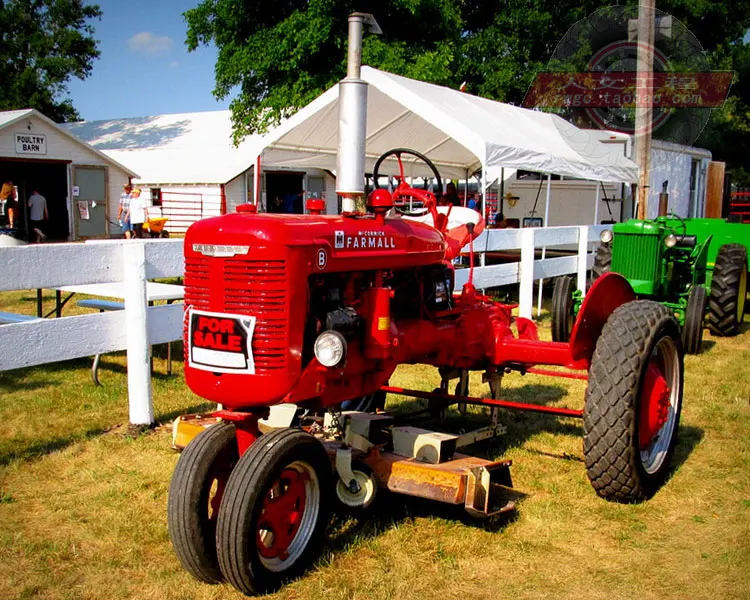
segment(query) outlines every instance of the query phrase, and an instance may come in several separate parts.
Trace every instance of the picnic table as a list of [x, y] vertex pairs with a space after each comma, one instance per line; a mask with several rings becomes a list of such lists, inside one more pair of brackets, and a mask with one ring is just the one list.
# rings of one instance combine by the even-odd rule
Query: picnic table
[[[89, 299], [80, 300], [77, 305], [102, 311], [123, 310], [126, 291], [124, 282], [86, 284], [54, 287], [56, 298], [54, 314], [59, 318], [66, 303], [76, 294], [82, 294], [117, 300]], [[184, 286], [148, 281], [146, 285], [147, 302], [151, 307], [155, 301], [165, 301], [169, 304], [184, 298]], [[92, 378], [95, 384], [99, 385], [98, 370], [100, 355], [96, 354], [92, 367]], [[38, 316], [43, 316], [42, 297], [42, 290], [38, 290], [37, 297], [37, 312]], [[171, 374], [172, 369], [171, 352], [171, 342], [167, 349], [167, 374]], [[63, 299], [63, 293], [69, 294]]]
[[[125, 298], [125, 284], [121, 282], [113, 282], [111, 283], [103, 283], [62, 286], [54, 288], [56, 296], [55, 313], [56, 317], [61, 317], [63, 306], [76, 294], [83, 294], [121, 300]], [[146, 283], [147, 289], [147, 300], [151, 306], [154, 301], [166, 301], [170, 303], [184, 298], [184, 286], [150, 281]], [[38, 290], [37, 297], [37, 316], [43, 316], [42, 295], [42, 290]], [[68, 296], [63, 299], [63, 294], [67, 292]]]

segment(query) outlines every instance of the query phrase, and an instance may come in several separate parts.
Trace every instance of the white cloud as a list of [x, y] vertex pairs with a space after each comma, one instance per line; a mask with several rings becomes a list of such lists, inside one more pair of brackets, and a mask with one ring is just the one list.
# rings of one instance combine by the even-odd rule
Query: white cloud
[[140, 32], [131, 37], [128, 41], [128, 47], [130, 51], [148, 54], [157, 54], [169, 50], [173, 44], [173, 40], [167, 36], [158, 36], [150, 32]]

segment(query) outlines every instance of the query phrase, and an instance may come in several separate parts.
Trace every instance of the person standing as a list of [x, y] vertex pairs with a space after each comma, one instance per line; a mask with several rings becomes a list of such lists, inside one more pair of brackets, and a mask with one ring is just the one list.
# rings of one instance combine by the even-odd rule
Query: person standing
[[0, 187], [0, 204], [4, 207], [4, 211], [8, 218], [8, 225], [10, 229], [15, 229], [15, 218], [17, 206], [16, 197], [16, 191], [12, 181], [9, 180], [3, 184], [1, 189]]
[[36, 237], [36, 242], [40, 243], [48, 237], [44, 232], [43, 227], [43, 222], [49, 219], [46, 198], [39, 193], [38, 188], [33, 188], [33, 192], [28, 201], [29, 211], [30, 227]]
[[457, 192], [456, 185], [452, 182], [447, 182], [446, 189], [442, 199], [442, 204], [447, 206], [449, 205], [456, 206], [460, 206], [461, 202]]
[[141, 190], [137, 188], [132, 191], [128, 212], [125, 219], [129, 221], [132, 227], [135, 238], [143, 238], [143, 224], [148, 218], [148, 212], [145, 198], [141, 194]]
[[125, 218], [124, 217], [129, 214], [130, 203], [132, 195], [132, 187], [130, 183], [124, 185], [120, 198], [117, 217], [119, 224], [125, 235], [126, 239], [130, 239], [133, 235], [133, 229], [129, 217]]

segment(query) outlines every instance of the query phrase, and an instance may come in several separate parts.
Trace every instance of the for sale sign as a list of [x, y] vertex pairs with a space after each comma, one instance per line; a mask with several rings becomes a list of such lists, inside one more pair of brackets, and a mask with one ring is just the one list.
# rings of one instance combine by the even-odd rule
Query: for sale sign
[[242, 372], [254, 375], [255, 371], [251, 345], [256, 318], [254, 316], [218, 313], [196, 310], [190, 310], [188, 340], [189, 348], [189, 361], [191, 367], [214, 372]]
[[41, 134], [19, 133], [15, 133], [15, 139], [16, 153], [20, 154], [24, 154], [47, 155], [46, 136]]

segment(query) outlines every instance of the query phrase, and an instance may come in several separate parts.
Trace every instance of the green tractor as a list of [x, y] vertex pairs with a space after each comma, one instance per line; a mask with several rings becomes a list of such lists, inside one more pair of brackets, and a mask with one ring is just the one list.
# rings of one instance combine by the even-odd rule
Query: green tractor
[[[659, 301], [671, 309], [681, 325], [684, 350], [689, 353], [700, 353], [706, 309], [708, 313], [708, 326], [713, 335], [728, 336], [737, 334], [745, 312], [750, 249], [750, 226], [718, 219], [684, 219], [672, 215], [645, 221], [633, 220], [616, 224], [601, 233], [602, 245], [597, 248], [591, 280], [610, 270], [626, 277], [639, 297]], [[574, 276], [563, 276], [555, 281], [552, 306], [552, 331], [554, 341], [567, 341], [583, 296], [576, 288]]]

